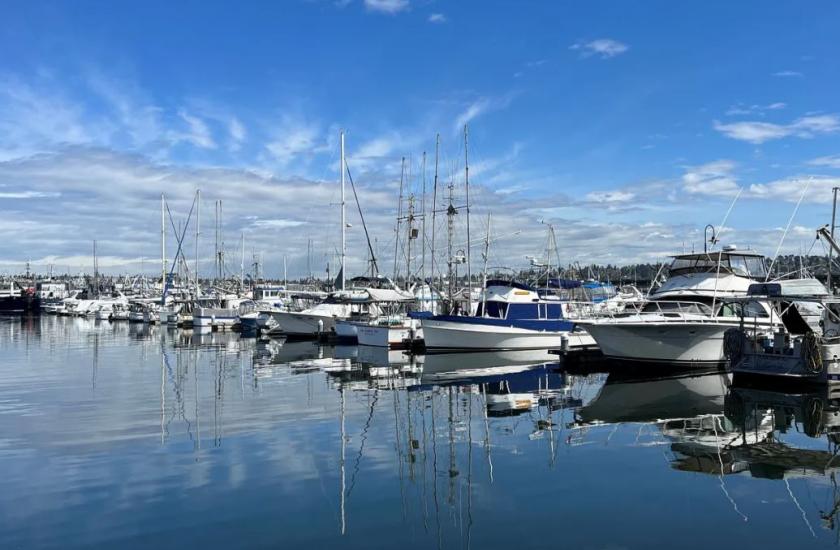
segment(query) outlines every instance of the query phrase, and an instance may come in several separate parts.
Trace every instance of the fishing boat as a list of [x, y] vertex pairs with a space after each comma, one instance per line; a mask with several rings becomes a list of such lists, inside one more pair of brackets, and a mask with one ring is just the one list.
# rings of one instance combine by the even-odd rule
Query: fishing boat
[[474, 315], [438, 315], [421, 318], [421, 324], [426, 349], [430, 351], [463, 350], [497, 350], [571, 348], [594, 346], [594, 340], [587, 334], [576, 327], [574, 322], [563, 315], [563, 302], [555, 295], [540, 294], [535, 288], [521, 282], [500, 280], [488, 280]]
[[827, 289], [817, 279], [798, 279], [751, 285], [747, 297], [733, 303], [737, 306], [746, 301], [757, 299], [771, 303], [780, 315], [782, 322], [773, 332], [756, 330], [751, 320], [741, 313], [739, 326], [728, 329], [724, 336], [725, 353], [731, 364], [731, 369], [736, 376], [824, 384], [830, 384], [835, 387], [840, 383], [840, 299], [831, 297]]
[[196, 302], [196, 306], [193, 312], [193, 327], [200, 328], [231, 328], [239, 322], [240, 306], [246, 302], [251, 302], [251, 300], [234, 295], [226, 295], [221, 297], [215, 298], [201, 299]]
[[[600, 317], [576, 320], [594, 339], [606, 357], [617, 360], [695, 366], [726, 363], [723, 345], [725, 331], [739, 324], [737, 313], [732, 307], [725, 306], [726, 299], [746, 296], [750, 285], [767, 277], [764, 257], [758, 253], [729, 246], [718, 251], [675, 255], [669, 267], [670, 276], [660, 287], [649, 294], [648, 299], [639, 312], [630, 314], [613, 314]], [[743, 312], [755, 327], [765, 331], [779, 323], [778, 317], [767, 303], [759, 300], [750, 300], [743, 303]]]
[[0, 292], [0, 315], [40, 314], [40, 300], [36, 295], [34, 289], [25, 287], [14, 281], [10, 281], [7, 288]]

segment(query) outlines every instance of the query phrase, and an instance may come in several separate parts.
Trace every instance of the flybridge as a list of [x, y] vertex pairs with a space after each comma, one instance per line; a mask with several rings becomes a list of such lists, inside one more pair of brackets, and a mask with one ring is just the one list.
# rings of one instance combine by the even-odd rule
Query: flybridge
[[731, 246], [717, 252], [707, 252], [675, 255], [669, 269], [670, 275], [684, 275], [692, 273], [702, 273], [713, 272], [730, 273], [735, 275], [757, 279], [765, 278], [767, 273], [764, 255], [753, 251], [737, 251]]

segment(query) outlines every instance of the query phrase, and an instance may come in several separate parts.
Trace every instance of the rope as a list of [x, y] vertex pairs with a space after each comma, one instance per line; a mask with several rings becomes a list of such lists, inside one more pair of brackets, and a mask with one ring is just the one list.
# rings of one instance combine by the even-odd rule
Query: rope
[[805, 366], [808, 371], [814, 374], [819, 374], [823, 369], [823, 362], [821, 352], [821, 339], [814, 331], [808, 331], [804, 336], [802, 344], [802, 355]]

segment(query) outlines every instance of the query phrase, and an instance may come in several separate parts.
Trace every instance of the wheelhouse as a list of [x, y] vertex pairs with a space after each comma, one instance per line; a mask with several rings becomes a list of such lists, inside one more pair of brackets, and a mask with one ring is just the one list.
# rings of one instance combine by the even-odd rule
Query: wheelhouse
[[686, 254], [674, 256], [669, 268], [670, 275], [685, 275], [697, 273], [715, 273], [728, 274], [760, 280], [766, 278], [767, 272], [764, 256], [755, 252], [727, 250], [716, 252], [709, 252]]

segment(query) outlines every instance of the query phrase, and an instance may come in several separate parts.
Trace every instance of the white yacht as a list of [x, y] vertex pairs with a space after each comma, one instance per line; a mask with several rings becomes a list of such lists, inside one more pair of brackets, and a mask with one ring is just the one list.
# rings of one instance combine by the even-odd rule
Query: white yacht
[[291, 337], [315, 337], [321, 334], [336, 334], [336, 319], [348, 319], [352, 317], [365, 315], [369, 312], [370, 304], [369, 293], [365, 290], [348, 290], [333, 292], [322, 302], [312, 307], [297, 312], [293, 311], [283, 311], [274, 313], [272, 317], [278, 325], [271, 331]]
[[781, 321], [766, 302], [755, 300], [745, 301], [735, 305], [725, 299], [746, 296], [750, 285], [767, 277], [764, 257], [756, 252], [738, 250], [732, 245], [719, 251], [676, 255], [670, 266], [668, 280], [651, 293], [639, 312], [577, 321], [594, 339], [606, 357], [619, 360], [689, 365], [724, 364], [727, 360], [724, 354], [724, 334], [726, 330], [738, 325], [741, 313], [757, 330], [769, 330]]

